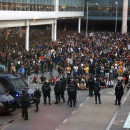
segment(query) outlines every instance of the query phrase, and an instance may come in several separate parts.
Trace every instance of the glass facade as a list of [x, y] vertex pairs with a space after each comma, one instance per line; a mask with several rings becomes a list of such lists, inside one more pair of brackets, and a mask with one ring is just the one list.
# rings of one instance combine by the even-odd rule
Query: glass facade
[[59, 11], [83, 11], [84, 9], [84, 0], [59, 0]]
[[54, 11], [54, 3], [53, 1], [55, 0], [0, 0], [0, 10], [4, 10], [19, 11]]
[[[86, 14], [86, 9], [87, 11], [86, 6], [88, 1], [89, 5], [88, 3], [88, 15], [90, 20], [93, 19], [97, 20], [95, 19], [101, 20], [99, 19], [103, 20], [102, 19], [110, 20], [114, 20], [116, 16], [116, 9], [118, 9], [117, 13], [118, 19], [118, 20], [122, 20], [123, 4], [123, 0], [85, 0], [85, 16]], [[129, 1], [128, 17], [129, 20], [130, 18], [130, 3]], [[118, 6], [117, 4], [118, 2]]]
[[[4, 10], [17, 11], [54, 11], [54, 6], [55, 0], [0, 0], [0, 10]], [[59, 11], [84, 11], [84, 0], [59, 0]]]

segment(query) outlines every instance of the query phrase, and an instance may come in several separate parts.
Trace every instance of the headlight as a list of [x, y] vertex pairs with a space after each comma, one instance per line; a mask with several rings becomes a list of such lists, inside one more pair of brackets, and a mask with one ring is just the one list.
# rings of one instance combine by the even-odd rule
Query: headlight
[[21, 96], [18, 94], [16, 94], [16, 97]]
[[0, 101], [0, 106], [5, 106], [1, 103]]

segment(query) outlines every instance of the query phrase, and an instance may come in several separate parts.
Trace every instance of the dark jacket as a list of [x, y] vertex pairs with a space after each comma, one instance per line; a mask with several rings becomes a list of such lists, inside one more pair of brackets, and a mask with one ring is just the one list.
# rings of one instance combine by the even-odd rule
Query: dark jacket
[[122, 84], [117, 84], [115, 90], [115, 95], [119, 95], [120, 96], [124, 95], [124, 91], [123, 86]]

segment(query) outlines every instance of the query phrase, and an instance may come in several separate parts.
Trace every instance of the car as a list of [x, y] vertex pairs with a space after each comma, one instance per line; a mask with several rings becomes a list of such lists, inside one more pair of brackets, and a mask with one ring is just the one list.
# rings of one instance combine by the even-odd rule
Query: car
[[21, 95], [23, 90], [26, 90], [28, 92], [30, 104], [33, 104], [34, 102], [34, 97], [33, 99], [34, 95], [34, 91], [33, 90], [29, 88], [28, 84], [18, 75], [4, 74], [0, 74], [0, 83], [1, 83], [3, 84], [5, 89], [8, 89], [9, 94], [14, 97], [16, 105], [19, 106], [23, 105], [22, 104], [21, 100], [21, 96], [19, 95]]
[[4, 113], [11, 112], [15, 111], [15, 102], [13, 97], [9, 94], [8, 95], [8, 90], [4, 87], [2, 83], [0, 81], [0, 114]]

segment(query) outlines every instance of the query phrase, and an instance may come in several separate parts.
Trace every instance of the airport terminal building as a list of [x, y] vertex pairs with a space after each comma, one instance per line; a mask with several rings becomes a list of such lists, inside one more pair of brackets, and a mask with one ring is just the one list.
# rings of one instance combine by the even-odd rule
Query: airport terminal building
[[8, 28], [11, 27], [19, 27], [19, 32], [23, 31], [22, 30], [22, 26], [26, 27], [26, 36], [25, 41], [26, 49], [29, 50], [29, 28], [30, 26], [43, 25], [50, 24], [52, 27], [52, 31], [51, 36], [53, 41], [57, 40], [56, 39], [57, 33], [57, 20], [62, 19], [66, 20], [67, 19], [78, 19], [78, 31], [80, 34], [81, 28], [81, 18], [88, 26], [88, 21], [106, 21], [106, 22], [110, 21], [114, 21], [116, 25], [115, 25], [117, 28], [117, 23], [118, 21], [122, 21], [121, 31], [123, 32], [123, 33], [128, 31], [128, 28], [127, 23], [129, 22], [130, 18], [130, 2], [127, 1], [129, 0], [0, 0], [0, 26], [1, 30], [4, 29], [8, 36]]

